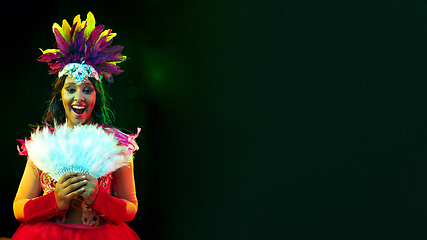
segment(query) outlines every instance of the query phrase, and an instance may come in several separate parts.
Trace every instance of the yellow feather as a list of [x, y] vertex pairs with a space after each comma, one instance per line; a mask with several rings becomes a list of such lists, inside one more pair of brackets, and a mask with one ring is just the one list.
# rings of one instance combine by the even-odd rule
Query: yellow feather
[[123, 56], [119, 57], [120, 61], [114, 62], [107, 62], [115, 65], [118, 63], [120, 63], [126, 60], [128, 58], [126, 56]]
[[80, 29], [81, 23], [80, 14], [76, 15], [73, 21], [73, 25], [77, 23], [75, 30], [75, 32]]
[[87, 25], [85, 29], [85, 40], [87, 40], [94, 29], [95, 27], [95, 19], [93, 14], [89, 11], [87, 15], [87, 18], [85, 22], [87, 22]]
[[62, 23], [62, 28], [59, 24], [55, 23], [54, 23], [52, 27], [52, 31], [55, 32], [54, 30], [57, 29], [63, 37], [69, 44], [70, 42], [70, 30], [71, 30], [70, 26], [66, 20], [64, 19]]
[[61, 51], [58, 49], [49, 49], [43, 50], [40, 48], [39, 48], [42, 52], [43, 54], [48, 53], [56, 53]]
[[108, 32], [112, 29], [106, 29], [108, 30], [104, 30], [100, 35], [97, 41], [98, 41], [104, 36], [108, 34]]
[[117, 35], [117, 33], [110, 33], [106, 40], [108, 42], [109, 41]]
[[80, 31], [81, 22], [80, 15], [79, 13], [78, 15], [76, 15], [73, 21], [73, 25], [76, 24], [75, 30], [74, 30], [72, 38], [74, 39], [76, 33]]
[[108, 32], [112, 29], [106, 29], [108, 30], [104, 30], [100, 35], [97, 41], [99, 41], [102, 37], [107, 35], [106, 42], [110, 41], [113, 38], [118, 34], [116, 33], [110, 33]]
[[58, 25], [60, 24], [54, 23], [52, 27], [52, 29], [53, 33], [55, 28], [59, 30], [61, 33], [61, 27]]
[[[57, 29], [61, 35], [62, 35], [65, 40], [67, 40], [67, 32], [64, 32], [64, 29], [62, 27], [61, 28], [59, 24], [55, 23], [54, 23], [52, 27], [52, 30], [55, 34], [55, 29]], [[68, 37], [69, 35], [69, 30], [68, 32]], [[64, 27], [64, 24], [63, 25]]]
[[71, 28], [68, 22], [64, 19], [62, 23], [62, 31], [61, 33], [65, 40], [70, 44], [70, 34]]

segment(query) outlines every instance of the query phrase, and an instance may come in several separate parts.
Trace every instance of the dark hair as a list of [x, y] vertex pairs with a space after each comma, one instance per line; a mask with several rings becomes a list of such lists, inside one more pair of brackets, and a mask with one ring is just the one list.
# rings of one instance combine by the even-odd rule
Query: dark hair
[[[110, 107], [109, 102], [111, 99], [108, 94], [104, 89], [101, 83], [96, 80], [96, 79], [89, 77], [90, 82], [92, 83], [95, 89], [96, 93], [96, 101], [92, 113], [91, 118], [91, 122], [97, 123], [103, 125], [111, 126], [114, 122], [114, 113]], [[46, 123], [52, 125], [56, 122], [57, 124], [61, 124], [65, 123], [66, 118], [63, 103], [60, 101], [61, 97], [61, 92], [65, 82], [67, 75], [61, 76], [63, 77], [58, 77], [53, 85], [52, 84], [53, 88], [51, 100], [48, 103], [48, 107], [43, 118]]]

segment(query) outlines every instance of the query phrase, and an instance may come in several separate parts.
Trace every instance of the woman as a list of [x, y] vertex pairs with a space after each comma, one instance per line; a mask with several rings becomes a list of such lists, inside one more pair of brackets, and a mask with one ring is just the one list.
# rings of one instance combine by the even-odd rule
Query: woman
[[[28, 161], [13, 205], [15, 217], [23, 222], [11, 239], [140, 239], [124, 222], [132, 220], [136, 213], [138, 205], [136, 196], [133, 172], [133, 152], [139, 149], [134, 139], [139, 135], [127, 135], [112, 127], [113, 114], [108, 105], [108, 99], [101, 83], [102, 77], [112, 83], [112, 74], [123, 72], [115, 65], [127, 59], [121, 54], [122, 46], [109, 47], [115, 34], [108, 30], [103, 31], [104, 25], [96, 26], [93, 14], [89, 11], [86, 21], [80, 22], [80, 15], [76, 16], [71, 27], [65, 19], [61, 27], [55, 23], [52, 28], [59, 48], [45, 50], [39, 60], [47, 63], [51, 66], [50, 74], [59, 73], [53, 89], [52, 97], [44, 119], [46, 124], [55, 127], [45, 127], [43, 131], [50, 131], [46, 137], [52, 141], [72, 141], [62, 136], [63, 132], [74, 133], [79, 129], [94, 129], [99, 134], [100, 128], [107, 139], [111, 136], [114, 146], [106, 148], [107, 154], [117, 148], [107, 159], [120, 159], [120, 164], [115, 163], [114, 170], [97, 170], [101, 176], [97, 178], [83, 171], [69, 171], [64, 174], [56, 173], [42, 164], [40, 155], [50, 161], [51, 155], [63, 150], [58, 148], [44, 151], [34, 146], [46, 147], [39, 139], [42, 130], [37, 130], [32, 136], [31, 140], [21, 141], [23, 145], [19, 154], [28, 156]], [[101, 142], [88, 143], [83, 139], [78, 139], [77, 150], [71, 153], [77, 155], [80, 148], [93, 147], [93, 153]], [[39, 195], [43, 189], [43, 196]], [[93, 169], [87, 171], [94, 173]]]

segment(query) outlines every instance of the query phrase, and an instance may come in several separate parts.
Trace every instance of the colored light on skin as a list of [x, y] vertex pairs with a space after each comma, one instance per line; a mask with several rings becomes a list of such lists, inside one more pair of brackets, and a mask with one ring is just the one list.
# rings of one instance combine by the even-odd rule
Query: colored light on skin
[[79, 85], [74, 79], [68, 76], [65, 80], [64, 86], [61, 92], [61, 95], [66, 117], [67, 119], [67, 124], [69, 127], [73, 127], [77, 125], [89, 123], [91, 118], [92, 111], [94, 107], [96, 100], [96, 92], [91, 82], [87, 80], [82, 81]]

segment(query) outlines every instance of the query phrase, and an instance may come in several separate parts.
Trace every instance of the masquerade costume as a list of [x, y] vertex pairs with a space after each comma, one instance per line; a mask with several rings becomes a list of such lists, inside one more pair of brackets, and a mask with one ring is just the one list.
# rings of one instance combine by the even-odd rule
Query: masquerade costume
[[[133, 152], [139, 149], [134, 139], [139, 136], [140, 128], [136, 134], [125, 134], [117, 129], [97, 124], [78, 125], [71, 129], [65, 124], [35, 130], [29, 140], [20, 140], [22, 147], [18, 148], [19, 154], [28, 156], [28, 160], [14, 203], [14, 213], [16, 218], [23, 222], [11, 239], [139, 239], [135, 232], [124, 223], [133, 219], [137, 210], [137, 203], [133, 172]], [[59, 49], [50, 49], [44, 50], [38, 61], [47, 62], [51, 68], [50, 74], [58, 73], [58, 77], [66, 75], [73, 79], [78, 86], [92, 77], [100, 82], [104, 78], [113, 83], [112, 75], [122, 72], [116, 64], [124, 61], [126, 57], [121, 54], [122, 46], [109, 47], [115, 34], [108, 30], [104, 30], [104, 26], [95, 26], [95, 18], [89, 11], [86, 21], [81, 22], [80, 15], [75, 16], [72, 27], [64, 19], [61, 27], [54, 22], [53, 31]], [[64, 210], [58, 209], [55, 197], [55, 187], [58, 180], [65, 174], [74, 171], [86, 173], [98, 179], [99, 189], [93, 202], [89, 204], [78, 198], [71, 200], [68, 208]], [[82, 218], [76, 223], [66, 218], [72, 214], [76, 214]], [[43, 196], [39, 195], [43, 189]]]

